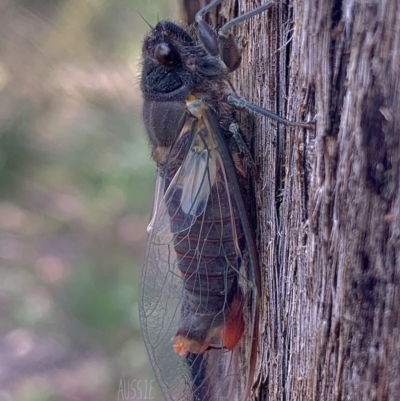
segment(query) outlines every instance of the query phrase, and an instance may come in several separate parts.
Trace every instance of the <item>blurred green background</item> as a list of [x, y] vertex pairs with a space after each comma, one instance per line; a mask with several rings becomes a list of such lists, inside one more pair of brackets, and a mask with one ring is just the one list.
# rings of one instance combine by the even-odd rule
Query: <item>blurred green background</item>
[[121, 382], [125, 386], [135, 380], [153, 380], [141, 336], [137, 308], [137, 295], [153, 189], [154, 166], [150, 159], [141, 118], [141, 101], [138, 83], [141, 41], [149, 29], [137, 10], [153, 25], [158, 19], [176, 15], [172, 1], [158, 0], [0, 0], [0, 401], [105, 400], [135, 399], [133, 391], [121, 395]]

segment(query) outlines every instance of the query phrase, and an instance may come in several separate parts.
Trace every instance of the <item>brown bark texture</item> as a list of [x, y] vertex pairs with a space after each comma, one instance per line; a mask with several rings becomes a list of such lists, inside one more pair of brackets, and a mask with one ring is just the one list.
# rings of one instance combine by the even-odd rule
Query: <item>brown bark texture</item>
[[[241, 24], [236, 30], [245, 40], [242, 65], [233, 76], [234, 85], [241, 96], [291, 120], [315, 122], [315, 130], [288, 128], [260, 116], [243, 118], [253, 149], [258, 176], [252, 178], [255, 193], [257, 236], [262, 282], [258, 378], [255, 388], [255, 398], [261, 400], [400, 400], [400, 68], [400, 2], [396, 0], [294, 0], [278, 1], [274, 8]], [[222, 22], [257, 6], [260, 1], [226, 0], [209, 19]]]

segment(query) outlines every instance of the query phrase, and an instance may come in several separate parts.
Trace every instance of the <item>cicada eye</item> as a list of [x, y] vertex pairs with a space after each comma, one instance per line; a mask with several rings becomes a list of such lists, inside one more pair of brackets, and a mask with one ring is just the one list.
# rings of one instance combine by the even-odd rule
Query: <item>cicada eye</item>
[[163, 65], [167, 67], [171, 67], [177, 65], [180, 61], [180, 57], [178, 52], [176, 48], [171, 44], [166, 43], [162, 43], [157, 45], [154, 51], [154, 54], [158, 62]]

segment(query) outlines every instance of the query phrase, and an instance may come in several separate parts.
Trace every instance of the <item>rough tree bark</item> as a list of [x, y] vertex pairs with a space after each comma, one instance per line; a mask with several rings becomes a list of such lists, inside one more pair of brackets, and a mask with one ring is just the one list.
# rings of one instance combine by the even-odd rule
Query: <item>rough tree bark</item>
[[[291, 120], [303, 121], [312, 119], [316, 125], [315, 130], [287, 129], [257, 115], [253, 121], [244, 121], [250, 130], [259, 177], [253, 177], [257, 207], [257, 239], [263, 283], [261, 333], [259, 341], [260, 362], [255, 394], [259, 400], [400, 400], [400, 65], [400, 3], [396, 0], [294, 0], [280, 2], [270, 11], [243, 23], [236, 31], [247, 39], [241, 68], [233, 77], [238, 94]], [[222, 21], [257, 6], [259, 1], [227, 0], [212, 18]]]

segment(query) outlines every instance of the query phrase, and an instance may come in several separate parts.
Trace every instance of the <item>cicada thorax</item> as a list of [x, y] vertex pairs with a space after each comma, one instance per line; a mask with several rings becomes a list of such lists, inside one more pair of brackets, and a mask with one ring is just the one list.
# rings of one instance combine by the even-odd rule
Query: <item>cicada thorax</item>
[[[188, 352], [201, 353], [211, 347], [217, 347], [231, 349], [238, 343], [243, 331], [242, 303], [243, 299], [239, 283], [239, 273], [242, 261], [242, 252], [245, 244], [243, 231], [239, 216], [238, 208], [229, 192], [224, 174], [224, 167], [218, 157], [219, 153], [214, 152], [212, 135], [203, 123], [200, 117], [192, 126], [192, 130], [184, 133], [174, 145], [165, 173], [166, 191], [165, 200], [170, 220], [170, 228], [173, 235], [173, 243], [183, 284], [181, 320], [175, 335], [175, 350], [182, 356]], [[181, 164], [184, 159], [187, 168], [183, 169]]]

